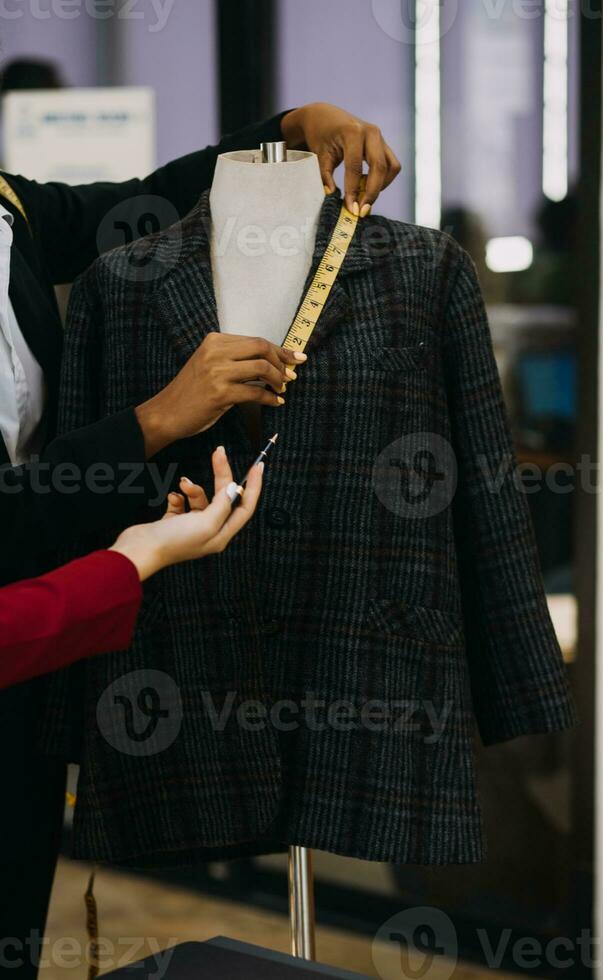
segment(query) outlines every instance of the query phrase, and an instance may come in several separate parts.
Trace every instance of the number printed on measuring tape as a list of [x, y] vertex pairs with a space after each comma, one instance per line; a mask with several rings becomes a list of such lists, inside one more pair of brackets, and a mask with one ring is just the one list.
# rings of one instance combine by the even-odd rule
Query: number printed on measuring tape
[[303, 351], [307, 345], [319, 319], [348, 251], [358, 224], [359, 218], [348, 211], [344, 204], [341, 210], [335, 229], [313, 279], [284, 342], [283, 347], [290, 350], [294, 349]]

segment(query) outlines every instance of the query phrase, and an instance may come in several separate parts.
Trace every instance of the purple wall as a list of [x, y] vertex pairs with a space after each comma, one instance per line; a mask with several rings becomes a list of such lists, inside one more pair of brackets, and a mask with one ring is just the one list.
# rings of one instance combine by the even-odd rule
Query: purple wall
[[[481, 217], [487, 236], [526, 235], [533, 238], [537, 234], [534, 217], [542, 202], [543, 112], [543, 8], [533, 16], [518, 16], [512, 5], [460, 4], [454, 25], [442, 40], [443, 205], [463, 204]], [[569, 22], [570, 38], [570, 120], [569, 151], [570, 181], [578, 176], [578, 72], [579, 64], [578, 19], [574, 13]], [[489, 10], [501, 10], [497, 16], [489, 15]]]
[[[542, 18], [518, 20], [510, 3], [499, 18], [487, 18], [485, 4], [459, 4], [455, 21], [442, 39], [443, 165], [443, 204], [461, 202], [483, 214], [490, 234], [531, 233], [530, 214], [539, 200], [541, 173]], [[159, 164], [218, 138], [218, 108], [214, 0], [163, 0], [164, 14], [153, 14], [154, 4], [135, 5], [136, 19], [90, 17], [83, 2], [78, 17], [67, 19], [49, 11], [60, 9], [49, 0], [10, 0], [5, 10], [22, 15], [0, 19], [0, 60], [21, 56], [40, 56], [56, 59], [69, 85], [149, 85], [156, 90]], [[412, 92], [414, 52], [411, 45], [400, 40], [396, 0], [391, 0], [392, 23], [388, 26], [376, 12], [388, 8], [385, 0], [279, 0], [279, 61], [276, 103], [283, 108], [316, 100], [331, 101], [379, 124], [403, 164], [403, 174], [381, 198], [378, 210], [392, 217], [412, 220], [413, 124]], [[577, 97], [577, 19], [571, 25], [573, 60], [569, 103], [575, 112]], [[573, 126], [570, 143], [572, 177], [577, 173], [577, 126]], [[491, 184], [494, 172], [499, 186]]]
[[110, 80], [113, 85], [151, 85], [156, 90], [158, 146], [158, 164], [162, 163], [215, 141], [218, 131], [217, 76], [214, 12], [214, 0], [175, 0], [163, 29], [151, 30], [156, 21], [125, 21], [113, 20], [110, 24]]
[[542, 16], [520, 19], [509, 4], [497, 17], [488, 16], [488, 9], [481, 4], [460, 5], [454, 25], [442, 39], [443, 205], [462, 204], [480, 216], [487, 236], [533, 234], [532, 214], [542, 198]]
[[412, 48], [388, 35], [379, 25], [373, 15], [371, 2], [361, 0], [281, 0], [279, 32], [279, 72], [278, 103], [285, 107], [316, 101], [328, 101], [342, 106], [379, 125], [403, 165], [403, 174], [378, 202], [378, 211], [391, 217], [410, 219], [412, 215], [411, 193], [412, 152]]
[[215, 141], [218, 130], [213, 0], [164, 0], [165, 24], [149, 5], [136, 4], [134, 20], [114, 15], [108, 19], [92, 18], [82, 2], [76, 18], [66, 19], [55, 14], [50, 0], [38, 0], [33, 4], [13, 0], [5, 8], [23, 15], [12, 19], [0, 17], [0, 60], [7, 61], [20, 56], [44, 57], [58, 62], [68, 86], [119, 85], [148, 85], [155, 89], [157, 110], [158, 164]]
[[3, 63], [18, 57], [39, 57], [56, 61], [61, 67], [66, 83], [72, 86], [92, 86], [97, 84], [96, 33], [97, 22], [84, 13], [72, 20], [65, 20], [51, 13], [51, 5], [40, 0], [37, 8], [41, 14], [50, 16], [35, 16], [31, 4], [5, 4], [6, 10], [23, 15], [14, 18], [3, 15], [0, 19], [0, 59]]

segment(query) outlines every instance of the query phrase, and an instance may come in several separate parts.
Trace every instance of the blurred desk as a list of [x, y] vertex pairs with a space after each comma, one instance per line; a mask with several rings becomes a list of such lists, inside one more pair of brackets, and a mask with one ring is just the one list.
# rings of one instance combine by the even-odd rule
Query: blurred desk
[[203, 943], [186, 943], [107, 975], [107, 980], [134, 980], [138, 977], [162, 976], [169, 980], [196, 980], [201, 977], [223, 980], [297, 980], [317, 980], [321, 977], [337, 978], [341, 980], [369, 980], [366, 976], [299, 959], [274, 951], [223, 937], [218, 937]]

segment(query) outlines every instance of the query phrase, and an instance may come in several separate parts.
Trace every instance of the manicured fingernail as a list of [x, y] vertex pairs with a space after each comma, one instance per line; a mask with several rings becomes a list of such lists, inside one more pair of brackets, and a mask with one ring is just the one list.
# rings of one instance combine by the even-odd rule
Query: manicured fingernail
[[221, 454], [225, 454], [225, 447], [221, 445], [217, 447], [216, 448], [216, 452]]
[[370, 214], [371, 210], [371, 205], [369, 204], [364, 204], [360, 211], [360, 217], [363, 218], [367, 217]]
[[277, 403], [278, 405], [282, 405], [285, 404], [285, 399], [278, 397], [277, 399]]
[[231, 502], [234, 502], [235, 499], [243, 493], [243, 488], [239, 486], [233, 481], [228, 485], [226, 489], [226, 493]]
[[298, 361], [303, 363], [304, 362], [308, 359], [306, 354], [299, 352], [295, 352], [294, 354], [294, 358]]
[[193, 485], [191, 480], [187, 477], [186, 476], [182, 476], [179, 481], [188, 485]]
[[285, 371], [286, 377], [290, 380], [295, 380], [297, 379], [297, 375], [292, 369], [288, 368], [287, 367]]
[[265, 466], [265, 465], [264, 461], [262, 461], [257, 464], [258, 470], [261, 472], [259, 473], [263, 473]]
[[283, 383], [280, 389], [278, 390], [282, 393], [286, 392], [287, 387], [286, 384], [287, 383]]
[[359, 216], [360, 212], [360, 210], [359, 205], [357, 201], [355, 201], [352, 206], [352, 212], [355, 216]]

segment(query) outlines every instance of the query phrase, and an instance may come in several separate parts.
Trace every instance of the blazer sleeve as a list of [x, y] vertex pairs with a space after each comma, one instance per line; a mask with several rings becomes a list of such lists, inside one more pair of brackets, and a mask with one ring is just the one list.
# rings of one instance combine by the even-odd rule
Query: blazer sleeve
[[83, 658], [109, 651], [127, 648], [131, 640], [142, 596], [142, 589], [136, 568], [128, 559], [116, 552], [103, 551], [75, 561], [49, 574], [0, 589], [0, 687], [6, 687], [61, 668]]
[[[218, 155], [236, 149], [251, 149], [259, 147], [260, 143], [282, 140], [281, 121], [286, 112], [222, 138], [220, 143], [180, 158], [159, 169], [145, 179], [134, 179], [121, 183], [100, 182], [87, 185], [71, 186], [56, 182], [40, 184], [20, 176], [4, 175], [21, 199], [27, 214], [33, 234], [54, 284], [71, 283], [92, 263], [99, 253], [124, 244], [124, 228], [133, 239], [182, 218], [196, 203], [201, 193], [211, 185]], [[141, 196], [160, 198], [171, 205], [174, 211], [170, 220], [170, 209], [159, 208], [156, 213], [158, 225], [152, 228], [145, 224], [141, 228], [138, 202]], [[99, 238], [99, 229], [108, 213], [117, 206], [121, 206], [110, 228], [103, 226], [103, 233]], [[152, 214], [157, 203], [150, 200], [148, 209]]]
[[12, 569], [27, 558], [71, 544], [76, 540], [112, 526], [123, 526], [143, 520], [148, 509], [162, 506], [169, 488], [170, 473], [155, 462], [146, 462], [143, 435], [132, 407], [99, 420], [99, 393], [95, 383], [100, 374], [97, 361], [101, 355], [99, 340], [99, 301], [94, 285], [93, 269], [73, 286], [70, 307], [70, 326], [63, 368], [64, 382], [72, 396], [60, 422], [62, 434], [51, 442], [37, 461], [18, 467], [0, 466], [0, 516], [3, 546], [0, 550], [0, 568]]
[[578, 718], [561, 653], [549, 614], [529, 511], [519, 476], [484, 304], [474, 263], [464, 251], [459, 250], [459, 264], [444, 316], [444, 346], [454, 451], [458, 468], [458, 483], [453, 505], [471, 689], [476, 720], [483, 743], [487, 745], [523, 735], [559, 731], [577, 724]]

